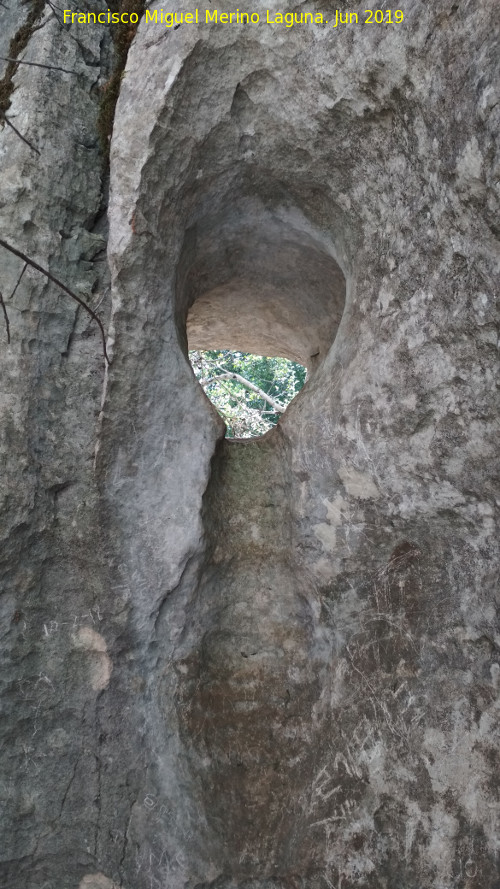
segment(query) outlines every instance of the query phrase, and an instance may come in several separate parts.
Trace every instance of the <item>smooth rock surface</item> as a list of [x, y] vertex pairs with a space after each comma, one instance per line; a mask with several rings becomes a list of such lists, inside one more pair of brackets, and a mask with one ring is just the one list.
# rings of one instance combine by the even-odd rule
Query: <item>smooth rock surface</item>
[[[414, 0], [402, 26], [182, 25], [175, 30], [142, 21], [129, 55], [116, 114], [111, 153], [108, 259], [113, 283], [109, 346], [113, 360], [105, 375], [96, 332], [51, 285], [27, 270], [9, 307], [13, 343], [2, 351], [1, 479], [2, 797], [1, 885], [11, 889], [381, 889], [499, 889], [500, 629], [498, 619], [498, 318], [494, 311], [499, 279], [499, 5]], [[109, 36], [102, 27], [62, 30], [47, 9], [47, 22], [29, 41], [29, 58], [77, 68], [78, 77], [19, 70], [12, 106], [41, 156], [3, 129], [0, 231], [97, 304], [108, 281], [102, 252], [104, 191], [95, 125], [100, 84], [109, 71]], [[186, 353], [194, 335], [204, 347], [271, 344], [272, 353], [307, 359], [311, 377], [276, 429], [257, 441], [224, 441], [224, 426], [194, 378]], [[2, 254], [2, 294], [11, 294], [23, 265]], [[330, 19], [328, 3], [314, 6]]]

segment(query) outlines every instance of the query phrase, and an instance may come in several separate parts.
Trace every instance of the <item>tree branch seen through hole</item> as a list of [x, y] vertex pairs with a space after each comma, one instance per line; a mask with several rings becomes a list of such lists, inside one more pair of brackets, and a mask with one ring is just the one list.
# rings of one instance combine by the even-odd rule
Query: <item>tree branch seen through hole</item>
[[190, 361], [196, 376], [207, 395], [226, 423], [228, 438], [256, 437], [263, 434], [274, 427], [290, 402], [300, 390], [305, 382], [306, 370], [303, 366], [283, 358], [258, 356], [236, 351], [222, 350], [212, 350], [208, 351], [192, 350], [189, 354]]

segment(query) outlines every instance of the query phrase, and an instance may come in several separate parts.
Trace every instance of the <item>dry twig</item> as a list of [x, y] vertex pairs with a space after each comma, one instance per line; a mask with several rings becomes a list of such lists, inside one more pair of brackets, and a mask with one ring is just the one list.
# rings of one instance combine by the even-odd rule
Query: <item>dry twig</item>
[[4, 302], [2, 293], [0, 291], [0, 304], [2, 308], [5, 320], [6, 329], [7, 333], [7, 342], [9, 345], [11, 341], [10, 336], [10, 327], [8, 315], [6, 307]]
[[59, 71], [77, 76], [78, 76], [78, 72], [63, 68], [58, 66], [48, 65], [40, 63], [32, 62], [6, 57], [1, 57], [0, 55], [0, 60], [3, 61], [15, 63], [16, 65], [20, 64], [30, 66], [38, 67], [49, 70]]
[[11, 299], [12, 300], [18, 288], [27, 267], [27, 263], [25, 263], [22, 269], [15, 286], [12, 292], [8, 298], [10, 302]]
[[100, 319], [86, 302], [82, 299], [57, 278], [21, 251], [11, 246], [4, 240], [0, 237], [0, 245], [42, 274], [80, 305], [92, 318], [98, 325], [100, 330], [104, 357], [108, 365], [111, 363], [107, 353], [106, 344], [106, 336], [103, 325]]
[[2, 118], [4, 121], [28, 147], [39, 155], [41, 154], [39, 150], [29, 142], [29, 141], [14, 125], [11, 121], [6, 115], [5, 113], [2, 113]]

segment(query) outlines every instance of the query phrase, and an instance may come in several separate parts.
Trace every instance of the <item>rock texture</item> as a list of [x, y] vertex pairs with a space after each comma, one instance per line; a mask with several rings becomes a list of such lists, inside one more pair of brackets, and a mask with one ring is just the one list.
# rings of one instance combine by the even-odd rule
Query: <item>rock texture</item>
[[[1, 886], [11, 889], [499, 889], [500, 635], [495, 567], [498, 563], [497, 295], [499, 275], [499, 5], [414, 1], [401, 26], [181, 26], [175, 30], [142, 22], [129, 55], [112, 133], [108, 256], [112, 282], [109, 346], [113, 362], [104, 375], [97, 334], [65, 298], [28, 269], [8, 305], [13, 342], [2, 350], [1, 610], [3, 718]], [[100, 85], [109, 72], [109, 36], [103, 26], [61, 28], [49, 7], [25, 57], [75, 69], [75, 76], [20, 67], [10, 113], [41, 153], [37, 155], [7, 128], [2, 129], [1, 233], [97, 303], [108, 286], [103, 256], [105, 185], [95, 129]], [[195, 345], [264, 349], [309, 363], [311, 378], [275, 429], [259, 440], [225, 441], [223, 424], [197, 384], [187, 360], [187, 338]], [[11, 294], [23, 265], [3, 254], [1, 293]]]
[[[95, 871], [95, 825], [99, 810], [96, 706], [109, 666], [105, 650], [110, 640], [98, 617], [104, 591], [96, 490], [93, 465], [103, 373], [98, 333], [81, 310], [42, 276], [28, 267], [19, 281], [24, 264], [1, 249], [1, 289], [10, 320], [11, 346], [1, 319], [0, 464], [0, 563], [1, 665], [0, 884], [3, 889], [77, 887], [83, 874]], [[110, 39], [103, 29], [62, 28], [48, 4], [21, 56], [24, 60], [65, 68], [75, 74], [19, 65], [7, 115], [34, 148], [26, 144], [6, 125], [0, 131], [0, 229], [2, 238], [40, 263], [106, 314], [109, 296], [106, 250], [107, 225], [103, 192], [103, 165], [96, 128], [100, 84], [105, 82], [110, 59]], [[10, 1], [0, 11], [9, 42], [26, 22], [32, 6]]]

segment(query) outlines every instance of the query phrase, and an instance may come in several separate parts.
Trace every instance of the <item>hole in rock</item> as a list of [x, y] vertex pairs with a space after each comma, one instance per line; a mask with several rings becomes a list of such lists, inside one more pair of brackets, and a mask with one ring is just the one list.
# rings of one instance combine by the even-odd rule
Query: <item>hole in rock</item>
[[[265, 201], [259, 197], [234, 194], [223, 196], [187, 230], [177, 269], [176, 296], [177, 327], [185, 354], [191, 352], [191, 362], [199, 381], [226, 373], [240, 373], [251, 368], [250, 380], [281, 404], [290, 401], [302, 387], [306, 374], [312, 379], [324, 361], [336, 336], [345, 306], [346, 282], [328, 237], [309, 222], [296, 207], [273, 205], [274, 192], [267, 182]], [[262, 434], [278, 420], [278, 409], [267, 415], [267, 406], [253, 401], [248, 394], [236, 394], [235, 380], [227, 377], [213, 383], [204, 382], [203, 387], [226, 421], [229, 437], [254, 437]], [[244, 424], [232, 423], [228, 407], [238, 405], [245, 411], [243, 397], [250, 408], [262, 412], [258, 421], [255, 412]], [[214, 388], [219, 387], [221, 402], [214, 399]]]
[[262, 435], [274, 427], [290, 402], [303, 386], [306, 378], [306, 367], [283, 357], [260, 356], [238, 351], [222, 350], [190, 350], [189, 356], [196, 378], [226, 424], [226, 438], [250, 438]]

